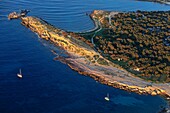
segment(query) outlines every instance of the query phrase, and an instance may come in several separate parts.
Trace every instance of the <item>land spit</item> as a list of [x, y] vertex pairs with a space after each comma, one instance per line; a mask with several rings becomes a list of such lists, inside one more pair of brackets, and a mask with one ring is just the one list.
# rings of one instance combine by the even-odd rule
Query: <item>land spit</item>
[[[157, 95], [161, 95], [167, 98], [168, 100], [170, 97], [170, 85], [167, 83], [152, 83], [148, 81], [146, 81], [128, 72], [124, 69], [108, 60], [94, 50], [93, 44], [92, 44], [83, 37], [76, 33], [64, 31], [64, 30], [56, 28], [48, 23], [42, 19], [36, 17], [30, 16], [26, 17], [21, 17], [21, 23], [32, 31], [36, 33], [42, 38], [53, 43], [57, 46], [61, 48], [66, 51], [66, 52], [69, 56], [69, 58], [59, 57], [55, 59], [59, 60], [66, 64], [72, 69], [80, 73], [80, 74], [87, 75], [100, 82], [100, 83], [115, 87], [116, 88], [122, 89], [130, 92], [134, 92], [140, 94], [149, 94], [154, 96]], [[94, 19], [93, 17], [93, 13], [99, 13], [102, 11], [96, 11], [96, 10], [91, 14], [91, 18]]]

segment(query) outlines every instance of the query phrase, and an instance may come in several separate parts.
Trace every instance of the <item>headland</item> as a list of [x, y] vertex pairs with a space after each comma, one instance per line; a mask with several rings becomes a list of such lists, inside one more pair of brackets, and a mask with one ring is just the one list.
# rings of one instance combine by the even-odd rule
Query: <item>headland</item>
[[[41, 38], [51, 42], [55, 45], [59, 47], [64, 50], [69, 57], [66, 57], [66, 58], [58, 56], [55, 60], [59, 60], [64, 63], [68, 65], [69, 67], [83, 75], [87, 75], [100, 82], [100, 83], [108, 85], [117, 88], [125, 90], [130, 92], [134, 92], [140, 94], [161, 95], [165, 97], [167, 99], [169, 99], [170, 95], [170, 85], [167, 81], [167, 83], [158, 83], [151, 81], [147, 81], [137, 76], [122, 66], [115, 63], [106, 56], [102, 49], [99, 48], [97, 43], [90, 40], [94, 40], [92, 39], [88, 40], [89, 35], [70, 32], [57, 28], [50, 24], [44, 20], [43, 19], [31, 16], [27, 16], [25, 17], [21, 17], [21, 23], [32, 31], [36, 33]], [[93, 20], [99, 24], [98, 26], [102, 26], [102, 29], [95, 29], [94, 28], [94, 33], [92, 38], [98, 39], [96, 34], [102, 30], [103, 30], [103, 28], [108, 29], [111, 33], [110, 29], [114, 29], [115, 24], [112, 24], [112, 19], [114, 19], [113, 17], [119, 14], [123, 14], [123, 13], [104, 11], [100, 10], [96, 10], [90, 15]], [[100, 43], [104, 46], [108, 43]], [[121, 58], [120, 58], [119, 60], [125, 60]], [[116, 55], [115, 58], [119, 58]], [[106, 19], [107, 21], [104, 20]]]

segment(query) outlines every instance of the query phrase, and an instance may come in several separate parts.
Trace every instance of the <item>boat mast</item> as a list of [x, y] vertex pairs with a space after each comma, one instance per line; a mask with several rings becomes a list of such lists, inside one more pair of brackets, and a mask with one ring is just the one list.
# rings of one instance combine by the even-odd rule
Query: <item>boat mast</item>
[[20, 76], [21, 74], [21, 68], [20, 70]]

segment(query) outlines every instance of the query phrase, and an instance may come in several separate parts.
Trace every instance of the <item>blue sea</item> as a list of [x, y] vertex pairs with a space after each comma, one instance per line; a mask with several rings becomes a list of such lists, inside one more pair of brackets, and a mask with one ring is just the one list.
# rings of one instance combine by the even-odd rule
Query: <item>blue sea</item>
[[[31, 11], [29, 15], [37, 16], [42, 18], [59, 28], [75, 32], [88, 30], [94, 27], [93, 23], [85, 13], [89, 13], [95, 9], [110, 10], [127, 12], [128, 11], [145, 10], [149, 11], [156, 10], [170, 10], [170, 6], [162, 4], [147, 2], [142, 2], [131, 0], [0, 0], [0, 113], [157, 113], [161, 108], [161, 106], [166, 106], [166, 101], [159, 96], [141, 95], [128, 92], [101, 84], [89, 77], [81, 75], [71, 69], [66, 65], [58, 61], [52, 60], [55, 56], [50, 50], [59, 50], [47, 42], [43, 41], [34, 33], [20, 24], [20, 20], [7, 21], [7, 15], [13, 11], [18, 11], [21, 9], [28, 9]], [[21, 80], [16, 76], [20, 68], [22, 69], [23, 78]], [[110, 101], [108, 102], [103, 99], [108, 92], [110, 95]]]

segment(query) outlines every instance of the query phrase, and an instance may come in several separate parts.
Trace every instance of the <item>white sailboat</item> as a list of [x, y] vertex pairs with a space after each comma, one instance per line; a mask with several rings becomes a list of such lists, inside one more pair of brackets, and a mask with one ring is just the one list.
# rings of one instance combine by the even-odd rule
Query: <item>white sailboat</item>
[[18, 74], [16, 75], [20, 78], [22, 78], [22, 76], [21, 69], [20, 69]]
[[107, 101], [109, 101], [110, 100], [108, 92], [107, 95], [104, 99]]

